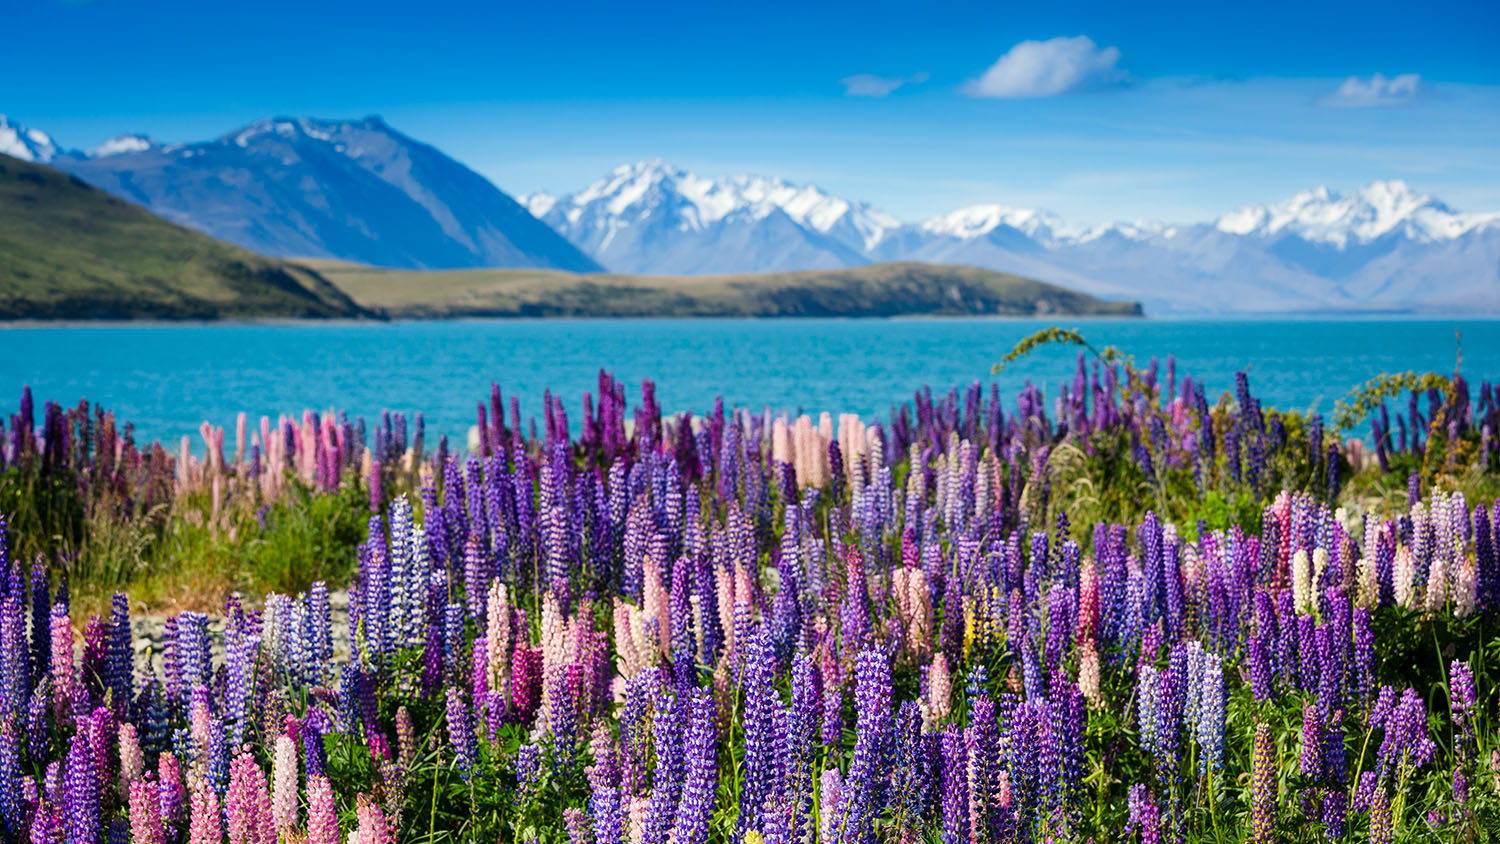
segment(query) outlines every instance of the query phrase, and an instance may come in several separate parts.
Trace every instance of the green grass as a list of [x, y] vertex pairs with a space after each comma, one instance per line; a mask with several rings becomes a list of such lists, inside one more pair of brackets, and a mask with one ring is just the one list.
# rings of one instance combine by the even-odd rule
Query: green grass
[[211, 319], [235, 317], [332, 317], [360, 315], [359, 306], [315, 271], [293, 263], [262, 257], [177, 225], [53, 169], [0, 155], [0, 319], [77, 319], [114, 318]]
[[393, 317], [498, 316], [516, 317], [697, 316], [729, 317], [818, 316], [987, 315], [1005, 316], [1072, 315], [1139, 316], [1141, 306], [1132, 302], [1109, 302], [1039, 281], [979, 268], [908, 263], [889, 263], [849, 269], [731, 275], [653, 276], [494, 269], [423, 271], [385, 269], [327, 261], [307, 261], [364, 306]]

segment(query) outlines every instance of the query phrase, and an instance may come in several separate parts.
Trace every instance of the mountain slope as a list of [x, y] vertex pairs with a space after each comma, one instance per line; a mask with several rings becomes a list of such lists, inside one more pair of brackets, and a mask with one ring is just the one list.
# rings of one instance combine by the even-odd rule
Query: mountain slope
[[255, 251], [283, 257], [329, 257], [387, 266], [418, 268], [495, 266], [595, 270], [599, 266], [484, 178], [435, 149], [396, 132], [377, 117], [341, 122], [283, 118], [261, 121], [211, 142], [166, 146], [128, 135], [102, 145], [91, 154], [55, 158], [55, 165], [110, 193], [140, 204], [170, 220]]
[[752, 317], [795, 316], [884, 317], [910, 315], [975, 315], [1028, 316], [1052, 314], [1122, 316], [1140, 316], [1139, 304], [1105, 301], [1037, 281], [977, 268], [902, 263], [823, 271], [729, 275], [645, 276], [514, 270], [401, 271], [317, 261], [317, 268], [363, 305], [395, 317], [503, 316], [510, 317]]
[[258, 256], [171, 223], [52, 168], [0, 154], [0, 318], [71, 319], [104, 318], [340, 317], [361, 315], [363, 310], [315, 271], [302, 266]]

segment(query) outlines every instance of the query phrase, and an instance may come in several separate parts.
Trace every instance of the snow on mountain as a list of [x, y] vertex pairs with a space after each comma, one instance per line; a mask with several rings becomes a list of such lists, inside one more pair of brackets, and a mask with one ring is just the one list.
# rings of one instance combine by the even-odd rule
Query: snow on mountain
[[30, 162], [47, 163], [63, 153], [46, 133], [40, 130], [26, 127], [18, 123], [11, 122], [6, 115], [0, 114], [0, 153]]
[[[816, 187], [751, 176], [711, 180], [654, 159], [616, 168], [608, 176], [571, 195], [532, 194], [521, 199], [532, 212], [612, 270], [636, 272], [737, 272], [761, 269], [810, 269], [853, 266], [866, 262], [861, 257], [901, 222], [874, 208], [829, 195]], [[789, 252], [778, 254], [768, 237], [788, 238]]]
[[126, 136], [102, 143], [86, 157], [58, 158], [53, 163], [99, 188], [138, 203], [167, 218], [263, 254], [291, 257], [327, 257], [376, 265], [413, 268], [528, 267], [591, 271], [600, 267], [486, 179], [432, 147], [400, 134], [376, 116], [354, 121], [325, 121], [302, 118], [266, 118], [213, 141], [162, 146], [137, 136]]
[[111, 138], [87, 151], [87, 158], [104, 158], [125, 153], [142, 152], [150, 149], [158, 145], [144, 135], [136, 134], [127, 134]]
[[1452, 240], [1476, 228], [1500, 221], [1500, 214], [1465, 214], [1457, 212], [1430, 196], [1418, 193], [1401, 180], [1371, 182], [1348, 195], [1341, 195], [1323, 187], [1301, 193], [1273, 206], [1249, 205], [1224, 215], [1216, 223], [1218, 230], [1237, 235], [1268, 238], [1291, 233], [1308, 242], [1328, 244], [1343, 248], [1353, 244], [1367, 244], [1394, 232], [1410, 239], [1428, 242]]
[[1500, 272], [1489, 259], [1500, 242], [1500, 214], [1462, 214], [1398, 181], [1371, 183], [1345, 196], [1320, 187], [1271, 206], [1246, 206], [1209, 223], [1170, 225], [1154, 222], [1077, 224], [1045, 211], [998, 204], [967, 207], [917, 223], [902, 224], [890, 215], [816, 189], [758, 177], [706, 179], [655, 160], [616, 169], [610, 176], [573, 195], [534, 194], [524, 199], [529, 209], [606, 266], [620, 271], [691, 273], [818, 268], [881, 261], [909, 260], [975, 265], [1026, 275], [1103, 296], [1141, 300], [1152, 313], [1416, 310], [1471, 304], [1494, 311], [1499, 296], [1487, 286]]

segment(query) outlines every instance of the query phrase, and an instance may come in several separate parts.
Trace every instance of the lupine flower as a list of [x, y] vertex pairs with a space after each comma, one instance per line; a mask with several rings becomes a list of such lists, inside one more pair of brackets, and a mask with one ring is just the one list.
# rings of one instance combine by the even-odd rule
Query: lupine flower
[[149, 779], [137, 779], [130, 783], [128, 789], [128, 802], [131, 827], [131, 836], [133, 844], [165, 844], [166, 839], [163, 824], [158, 788], [156, 783]]
[[360, 844], [394, 844], [394, 834], [390, 829], [384, 811], [378, 804], [362, 792], [356, 796], [357, 833]]
[[308, 844], [339, 844], [339, 828], [334, 795], [329, 780], [321, 774], [311, 774], [308, 778], [308, 811], [307, 840]]
[[272, 815], [277, 833], [283, 835], [296, 824], [298, 811], [298, 760], [296, 743], [291, 736], [283, 734], [276, 739], [272, 773]]
[[66, 762], [67, 820], [67, 844], [94, 844], [99, 840], [101, 824], [100, 813], [100, 786], [96, 764], [96, 756], [85, 735], [76, 733], [72, 739]]
[[261, 844], [276, 840], [276, 834], [271, 802], [264, 773], [250, 753], [241, 753], [234, 760], [231, 766], [229, 786], [224, 805], [229, 844]]
[[528, 802], [535, 797], [540, 771], [540, 748], [534, 744], [522, 744], [518, 750], [515, 761], [515, 766], [519, 799], [524, 803]]
[[461, 775], [466, 781], [472, 776], [477, 763], [478, 751], [475, 730], [470, 718], [470, 711], [457, 687], [449, 686], [447, 694], [446, 719], [450, 740]]
[[686, 777], [683, 784], [681, 798], [675, 812], [675, 821], [669, 840], [675, 844], [702, 844], [708, 839], [709, 823], [714, 808], [718, 771], [715, 726], [717, 719], [713, 697], [704, 689], [694, 690], [689, 706], [689, 717], [684, 745], [684, 754], [686, 758]]
[[1251, 825], [1252, 841], [1256, 844], [1270, 844], [1274, 841], [1277, 807], [1276, 761], [1270, 725], [1262, 721], [1256, 728], [1252, 758], [1252, 821]]

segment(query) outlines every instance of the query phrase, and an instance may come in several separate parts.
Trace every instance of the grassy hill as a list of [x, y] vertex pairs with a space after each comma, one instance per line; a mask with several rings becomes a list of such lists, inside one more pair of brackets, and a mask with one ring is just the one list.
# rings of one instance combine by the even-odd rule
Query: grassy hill
[[874, 317], [910, 315], [1141, 315], [1139, 303], [1109, 302], [1042, 282], [979, 268], [908, 263], [893, 263], [837, 270], [710, 276], [644, 276], [499, 269], [435, 271], [392, 270], [328, 261], [305, 261], [363, 306], [393, 317], [426, 318], [464, 316], [575, 317], [714, 316], [718, 317], [827, 316]]
[[113, 197], [55, 169], [0, 155], [0, 319], [206, 319], [266, 317], [333, 317], [361, 315], [363, 309], [314, 270], [293, 263], [262, 257], [169, 222], [143, 209]]

